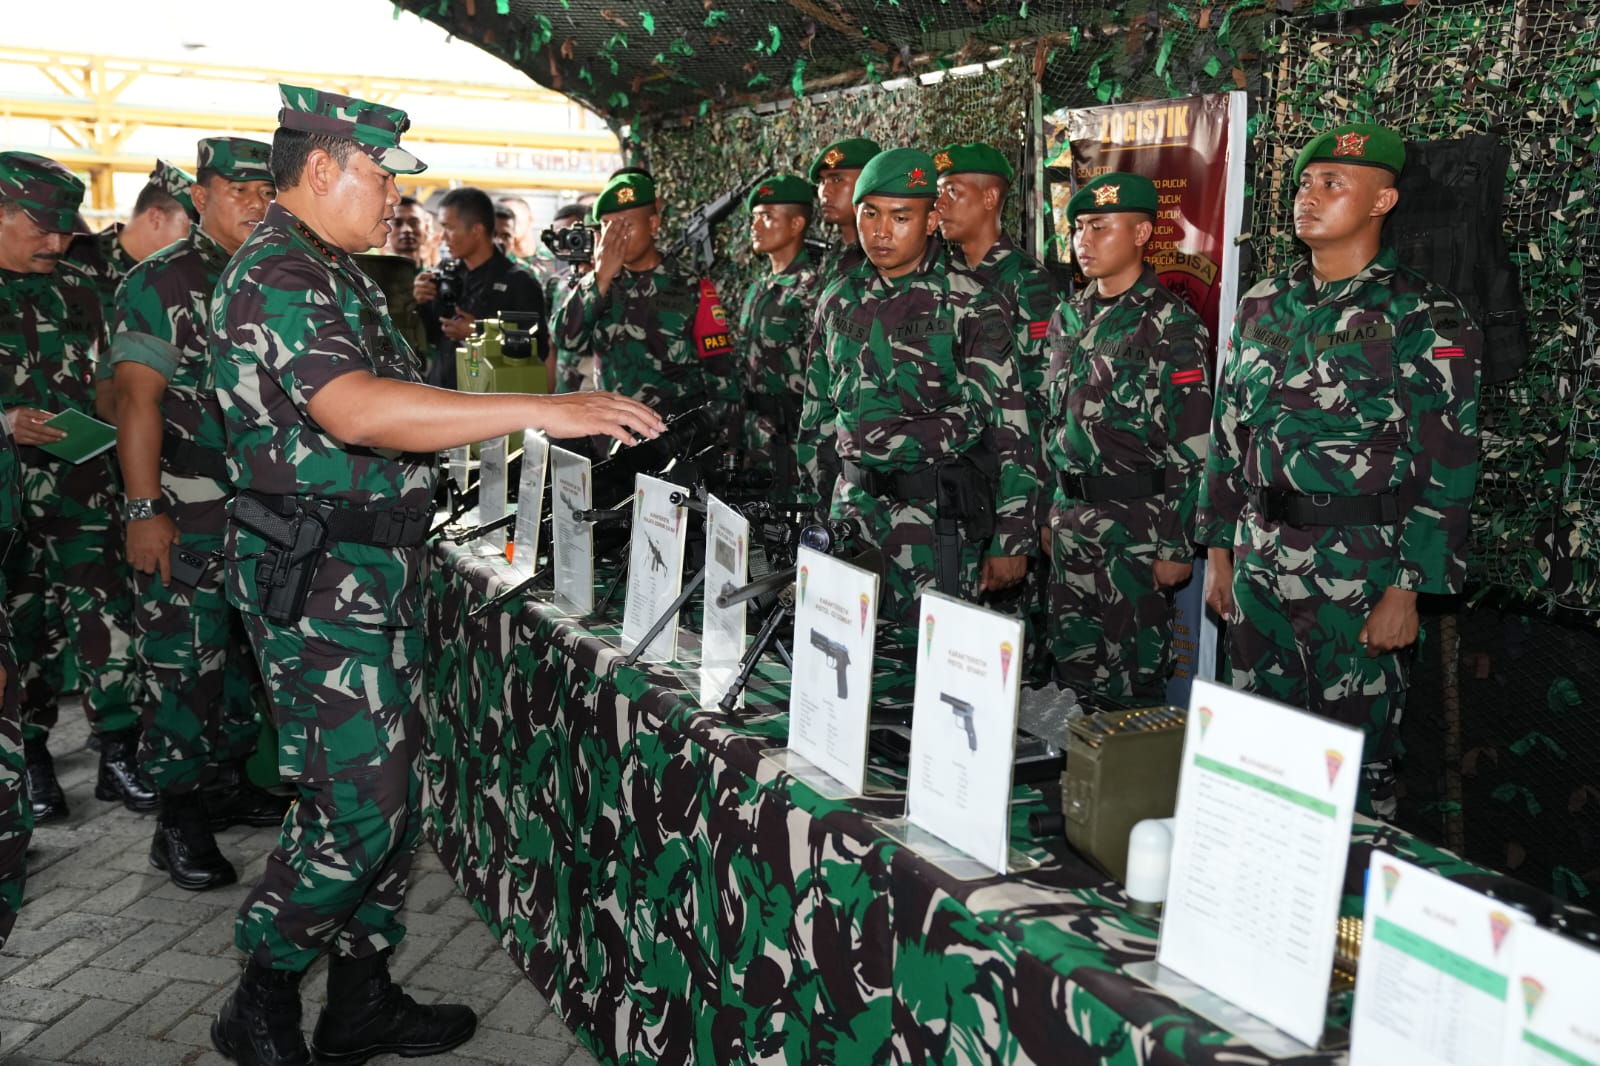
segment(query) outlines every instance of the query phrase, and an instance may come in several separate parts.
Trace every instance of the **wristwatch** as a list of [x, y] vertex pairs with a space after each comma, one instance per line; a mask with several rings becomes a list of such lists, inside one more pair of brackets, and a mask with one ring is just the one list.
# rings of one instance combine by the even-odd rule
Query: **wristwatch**
[[129, 521], [142, 520], [148, 520], [165, 511], [164, 501], [160, 498], [136, 498], [124, 496], [123, 500], [124, 504], [125, 519]]

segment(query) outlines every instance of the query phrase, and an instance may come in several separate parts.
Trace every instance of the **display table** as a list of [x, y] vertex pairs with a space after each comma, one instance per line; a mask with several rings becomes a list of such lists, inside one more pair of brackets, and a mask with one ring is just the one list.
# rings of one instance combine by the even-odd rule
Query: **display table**
[[[1027, 875], [959, 882], [882, 832], [881, 821], [901, 814], [900, 797], [831, 802], [776, 769], [759, 754], [784, 743], [783, 685], [770, 674], [753, 680], [748, 710], [740, 722], [699, 709], [677, 671], [661, 667], [616, 670], [616, 625], [585, 628], [552, 607], [521, 599], [471, 620], [467, 612], [504, 583], [505, 563], [458, 548], [438, 548], [428, 576], [430, 735], [426, 755], [427, 824], [439, 855], [502, 944], [580, 1038], [605, 1062], [730, 1064], [751, 1061], [872, 1066], [879, 1063], [1212, 1063], [1236, 1066], [1273, 1061], [1123, 972], [1123, 966], [1154, 958], [1156, 926], [1127, 913], [1123, 894], [1059, 840], [1035, 841], [1025, 833], [1026, 812], [1044, 808], [1039, 791], [1020, 786], [1012, 842], [1043, 862]], [[1374, 845], [1469, 881], [1479, 872], [1388, 827], [1362, 823], [1352, 844], [1345, 912], [1359, 914], [1360, 875]], [[1308, 1066], [1343, 1062], [1340, 1054], [1295, 1059]]]

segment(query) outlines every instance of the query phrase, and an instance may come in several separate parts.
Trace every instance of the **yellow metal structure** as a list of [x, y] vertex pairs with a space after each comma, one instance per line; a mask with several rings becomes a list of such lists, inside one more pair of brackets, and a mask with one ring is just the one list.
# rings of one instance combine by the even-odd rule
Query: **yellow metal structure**
[[280, 82], [314, 85], [380, 103], [396, 104], [423, 96], [471, 104], [523, 104], [570, 109], [570, 129], [549, 131], [478, 129], [454, 125], [412, 126], [407, 143], [480, 146], [510, 153], [560, 153], [595, 159], [589, 174], [540, 169], [452, 169], [437, 167], [404, 179], [406, 191], [425, 192], [431, 188], [458, 184], [599, 191], [609, 170], [620, 164], [618, 140], [597, 118], [563, 96], [530, 82], [527, 88], [317, 72], [274, 70], [0, 47], [0, 65], [32, 67], [60, 92], [34, 96], [0, 89], [0, 119], [27, 119], [47, 122], [74, 146], [74, 151], [54, 153], [61, 161], [90, 174], [90, 205], [97, 214], [113, 208], [112, 173], [150, 171], [156, 159], [123, 151], [131, 134], [145, 127], [197, 130], [205, 134], [267, 134], [276, 128], [276, 113], [211, 111], [129, 104], [122, 98], [141, 77], [275, 85]]

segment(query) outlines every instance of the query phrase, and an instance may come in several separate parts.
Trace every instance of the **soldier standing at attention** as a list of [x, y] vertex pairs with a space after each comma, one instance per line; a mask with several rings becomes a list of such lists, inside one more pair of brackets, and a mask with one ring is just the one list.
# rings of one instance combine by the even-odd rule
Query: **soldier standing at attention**
[[1210, 546], [1206, 602], [1229, 622], [1227, 640], [1234, 685], [1365, 730], [1362, 809], [1390, 818], [1396, 810], [1392, 757], [1418, 627], [1417, 593], [1457, 593], [1464, 584], [1471, 504], [1481, 456], [1476, 416], [1482, 336], [1454, 297], [1400, 264], [1392, 250], [1379, 248], [1383, 220], [1399, 200], [1394, 180], [1404, 165], [1404, 142], [1387, 128], [1356, 122], [1325, 132], [1308, 143], [1295, 161], [1294, 229], [1311, 256], [1251, 288], [1242, 299], [1217, 391], [1213, 437], [1200, 520], [1200, 540]]
[[[5, 945], [22, 903], [26, 871], [25, 853], [32, 835], [33, 819], [26, 792], [24, 751], [20, 713], [20, 682], [6, 615], [4, 573], [0, 569], [0, 949]], [[14, 543], [22, 516], [22, 469], [4, 408], [0, 408], [0, 562]]]
[[350, 257], [384, 242], [399, 196], [393, 175], [419, 173], [424, 165], [398, 144], [410, 121], [402, 111], [316, 90], [281, 85], [283, 103], [270, 157], [278, 198], [226, 267], [212, 309], [213, 376], [223, 416], [230, 478], [237, 489], [225, 538], [226, 595], [242, 613], [270, 693], [280, 739], [279, 764], [299, 794], [261, 879], [242, 902], [235, 941], [248, 958], [244, 974], [212, 1025], [212, 1040], [227, 1058], [250, 1063], [309, 1064], [300, 1026], [299, 981], [318, 954], [329, 953], [328, 996], [312, 1040], [319, 1061], [358, 1063], [382, 1052], [419, 1056], [445, 1051], [471, 1038], [477, 1019], [466, 1006], [419, 1006], [389, 980], [388, 959], [405, 932], [398, 917], [420, 824], [422, 633], [419, 626], [421, 545], [428, 531], [438, 451], [533, 426], [555, 437], [657, 435], [663, 423], [641, 404], [601, 392], [559, 397], [459, 393], [422, 385], [415, 360], [387, 315], [382, 294]]
[[[36, 821], [66, 818], [68, 811], [47, 746], [59, 713], [58, 697], [68, 645], [75, 651], [83, 679], [85, 714], [101, 745], [96, 798], [121, 801], [135, 812], [153, 810], [157, 796], [138, 779], [137, 759], [139, 711], [143, 696], [130, 648], [132, 583], [114, 521], [116, 484], [110, 456], [103, 454], [76, 464], [52, 456], [38, 446], [63, 441], [67, 434], [45, 423], [66, 410], [92, 415], [97, 405], [96, 364], [106, 344], [100, 301], [93, 282], [76, 267], [61, 262], [85, 186], [60, 163], [25, 152], [0, 153], [0, 403], [7, 407], [22, 464], [25, 533], [5, 562], [9, 612], [20, 685], [31, 805]], [[58, 607], [66, 638], [53, 637], [47, 620]]]
[[804, 242], [816, 195], [815, 187], [795, 175], [777, 175], [753, 190], [746, 201], [751, 213], [752, 251], [768, 258], [768, 273], [750, 284], [741, 312], [737, 334], [744, 349], [743, 369], [744, 451], [746, 465], [773, 471], [775, 497], [788, 499], [796, 487], [795, 450], [804, 385], [806, 347], [818, 292], [816, 265]]
[[93, 279], [100, 295], [104, 320], [112, 322], [114, 297], [118, 286], [135, 265], [157, 251], [185, 237], [197, 216], [189, 191], [195, 180], [192, 175], [166, 161], [158, 161], [146, 185], [137, 198], [129, 222], [111, 224], [97, 233], [80, 235], [72, 240], [65, 258], [79, 267]]
[[855, 275], [859, 301], [826, 324], [809, 366], [802, 432], [815, 448], [830, 425], [841, 471], [824, 495], [835, 517], [859, 519], [865, 539], [883, 553], [886, 563], [882, 616], [892, 643], [914, 643], [916, 598], [927, 587], [969, 599], [1019, 583], [1037, 546], [1035, 502], [1039, 473], [1018, 373], [1011, 321], [1000, 298], [981, 292], [975, 277], [944, 271], [936, 230], [934, 162], [925, 152], [898, 148], [878, 154], [864, 167], [856, 184], [857, 227], [870, 264]]
[[725, 314], [712, 282], [664, 260], [655, 243], [660, 223], [655, 183], [648, 175], [626, 172], [610, 180], [594, 204], [593, 217], [602, 227], [595, 249], [595, 271], [576, 281], [557, 317], [556, 343], [570, 351], [592, 351], [598, 388], [642, 400], [667, 417], [710, 402], [716, 403], [718, 420], [732, 418], [738, 403], [738, 380], [733, 369], [731, 336]]
[[[144, 722], [143, 769], [160, 794], [160, 812], [149, 859], [181, 888], [198, 891], [233, 883], [237, 873], [217, 849], [208, 821], [211, 815], [262, 827], [280, 824], [288, 802], [253, 788], [241, 766], [255, 748], [259, 727], [247, 684], [255, 665], [236, 660], [241, 649], [231, 639], [238, 619], [226, 603], [216, 556], [221, 552], [229, 488], [221, 416], [214, 391], [208, 388], [210, 304], [223, 268], [262, 218], [274, 195], [267, 143], [219, 136], [198, 142], [199, 177], [192, 194], [201, 218], [188, 236], [136, 265], [118, 290], [111, 353], [117, 399], [118, 455], [128, 496], [126, 508], [127, 553], [137, 581], [134, 647], [153, 689]], [[172, 570], [174, 546], [206, 567], [198, 579]], [[236, 693], [226, 690], [230, 675], [244, 682]]]
[[1144, 176], [1112, 172], [1084, 184], [1066, 206], [1078, 266], [1090, 282], [1078, 296], [1061, 304], [1049, 327], [1047, 454], [1054, 499], [1044, 536], [1052, 560], [1048, 597], [1055, 679], [1081, 693], [1112, 701], [1160, 699], [1173, 663], [1170, 654], [1173, 590], [1191, 577], [1195, 551], [1194, 520], [1206, 459], [1212, 404], [1207, 372], [1208, 334], [1196, 311], [1164, 286], [1144, 258], [1158, 208], [1158, 191]]

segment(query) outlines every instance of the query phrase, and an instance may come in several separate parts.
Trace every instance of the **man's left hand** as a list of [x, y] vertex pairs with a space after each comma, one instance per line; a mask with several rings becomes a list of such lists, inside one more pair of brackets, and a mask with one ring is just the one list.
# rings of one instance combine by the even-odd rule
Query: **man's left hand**
[[1156, 588], [1175, 588], [1187, 582], [1192, 574], [1193, 563], [1168, 560], [1158, 560], [1153, 563], [1153, 582]]
[[1358, 635], [1358, 641], [1365, 645], [1367, 656], [1374, 657], [1415, 644], [1419, 631], [1419, 619], [1416, 603], [1416, 593], [1391, 586], [1385, 592]]
[[442, 331], [450, 340], [459, 342], [466, 339], [472, 335], [476, 317], [463, 311], [458, 311], [454, 317], [441, 320], [440, 325]]
[[1021, 582], [1026, 574], [1027, 564], [1027, 556], [1011, 556], [1009, 557], [985, 557], [982, 562], [979, 592], [997, 591], [1009, 588]]

